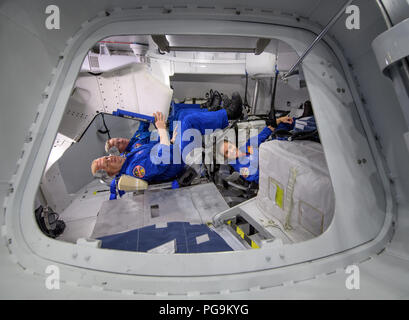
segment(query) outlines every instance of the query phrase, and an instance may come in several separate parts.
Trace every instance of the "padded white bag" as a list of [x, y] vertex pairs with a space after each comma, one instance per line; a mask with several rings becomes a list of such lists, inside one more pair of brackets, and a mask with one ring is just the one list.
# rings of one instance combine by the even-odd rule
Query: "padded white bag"
[[274, 222], [295, 242], [302, 241], [313, 238], [323, 233], [331, 223], [335, 208], [335, 197], [324, 154], [321, 144], [310, 141], [296, 141], [290, 142], [286, 141], [272, 140], [262, 144], [260, 148], [260, 156], [259, 163], [260, 169], [259, 192], [257, 198], [257, 206]]

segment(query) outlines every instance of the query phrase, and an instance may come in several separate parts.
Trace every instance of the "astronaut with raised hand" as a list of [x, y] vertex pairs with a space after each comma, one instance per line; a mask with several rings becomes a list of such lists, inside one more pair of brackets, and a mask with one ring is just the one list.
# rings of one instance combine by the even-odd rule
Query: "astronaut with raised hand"
[[272, 126], [272, 122], [268, 121], [266, 126], [258, 135], [251, 138], [243, 146], [239, 147], [229, 141], [225, 140], [219, 147], [219, 151], [233, 168], [236, 171], [247, 181], [258, 183], [259, 177], [259, 170], [258, 166], [259, 158], [259, 153], [258, 149], [261, 143], [263, 143], [275, 130], [283, 129], [289, 129], [294, 124], [294, 119], [287, 116], [285, 116], [277, 119], [278, 128], [276, 129]]
[[[166, 128], [166, 123], [163, 114], [159, 112], [154, 113], [155, 119], [155, 126], [157, 127], [159, 136], [159, 143], [156, 141], [149, 141], [148, 143], [140, 144], [136, 143], [131, 145], [129, 152], [125, 152], [131, 143], [124, 141], [120, 141], [124, 138], [114, 138], [118, 140], [109, 139], [108, 142], [113, 142], [113, 146], [116, 146], [121, 155], [112, 155], [99, 158], [94, 160], [91, 165], [92, 174], [96, 177], [105, 178], [112, 178], [121, 176], [123, 174], [131, 176], [150, 182], [163, 182], [174, 178], [184, 167], [180, 164], [173, 164], [171, 158], [172, 150]], [[163, 163], [162, 159], [166, 159], [162, 153], [167, 153], [170, 157], [169, 161]]]

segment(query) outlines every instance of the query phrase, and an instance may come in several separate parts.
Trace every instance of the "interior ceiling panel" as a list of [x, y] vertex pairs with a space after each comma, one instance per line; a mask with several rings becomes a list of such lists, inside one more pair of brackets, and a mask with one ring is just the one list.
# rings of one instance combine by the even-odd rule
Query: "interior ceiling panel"
[[181, 36], [177, 35], [166, 35], [166, 37], [169, 42], [170, 46], [175, 47], [212, 47], [216, 48], [220, 47], [227, 48], [256, 48], [257, 38], [249, 37], [245, 37], [231, 36], [227, 37], [223, 36], [209, 36], [185, 35]]
[[127, 35], [123, 36], [114, 36], [106, 38], [102, 40], [93, 47], [96, 48], [101, 44], [105, 44], [110, 50], [127, 51], [132, 52], [131, 45], [132, 44], [134, 44], [148, 48], [149, 42], [149, 36], [141, 35]]
[[[101, 0], [97, 2], [91, 1], [90, 2], [84, 1], [79, 2], [57, 0], [52, 3], [57, 5], [66, 17], [70, 16], [64, 20], [72, 22], [68, 24], [61, 20], [61, 28], [57, 34], [51, 30], [44, 32], [44, 24], [43, 20], [34, 20], [30, 18], [33, 16], [43, 16], [44, 12], [43, 8], [49, 4], [48, 1], [42, 0], [34, 1], [23, 0], [19, 1], [6, 1], [0, 4], [0, 12], [7, 16], [13, 16], [17, 23], [21, 25], [34, 34], [45, 43], [47, 43], [58, 50], [63, 50], [65, 46], [65, 41], [77, 31], [77, 26], [102, 10], [112, 11], [117, 7], [128, 8], [136, 6], [134, 3], [131, 7], [128, 0], [120, 0], [115, 2], [115, 4], [108, 0]], [[231, 1], [219, 0], [210, 1], [174, 0], [168, 7], [180, 6], [203, 7], [227, 8], [236, 9], [261, 9], [295, 15], [307, 18], [324, 26], [329, 20], [345, 2], [345, 0], [333, 0], [329, 1], [317, 0], [254, 0], [250, 2], [246, 0], [235, 1], [233, 5]], [[159, 7], [167, 7], [162, 0], [144, 0], [138, 1], [137, 6]], [[368, 0], [355, 1], [361, 3]]]
[[118, 43], [130, 43], [145, 44], [149, 44], [149, 36], [141, 35], [125, 35], [123, 36], [114, 36], [103, 39], [103, 41], [107, 42]]
[[[186, 35], [165, 35], [171, 47], [202, 48], [221, 48], [219, 47], [237, 49], [245, 48], [252, 49], [256, 48], [258, 38], [252, 37], [248, 37], [232, 36], [228, 37], [222, 36], [196, 36]], [[109, 48], [132, 51], [128, 44], [133, 43], [148, 45], [150, 35], [143, 36], [130, 35], [128, 36], [116, 36], [103, 39], [101, 42], [105, 42]], [[293, 53], [294, 49], [286, 43], [277, 39], [272, 39], [264, 50], [273, 53]]]

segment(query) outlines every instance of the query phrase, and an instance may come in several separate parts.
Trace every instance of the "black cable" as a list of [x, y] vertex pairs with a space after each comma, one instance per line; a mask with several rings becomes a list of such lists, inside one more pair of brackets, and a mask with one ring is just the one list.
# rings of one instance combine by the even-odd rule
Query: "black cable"
[[89, 70], [88, 74], [95, 76], [99, 76], [102, 75], [102, 72], [97, 73], [91, 72]]
[[247, 108], [248, 104], [247, 96], [248, 88], [248, 74], [246, 71], [246, 78], [245, 91], [244, 100], [244, 104]]
[[275, 112], [275, 100], [277, 83], [279, 71], [277, 69], [276, 71], [273, 88], [271, 103], [271, 107], [269, 115], [269, 120], [272, 120], [269, 122], [273, 122], [271, 124], [275, 129], [277, 126], [277, 124]]
[[107, 134], [109, 139], [111, 139], [110, 132], [110, 131], [107, 126], [105, 122], [104, 115], [105, 114], [101, 113], [102, 117], [102, 119], [105, 129], [105, 131], [99, 130], [97, 131], [102, 134]]

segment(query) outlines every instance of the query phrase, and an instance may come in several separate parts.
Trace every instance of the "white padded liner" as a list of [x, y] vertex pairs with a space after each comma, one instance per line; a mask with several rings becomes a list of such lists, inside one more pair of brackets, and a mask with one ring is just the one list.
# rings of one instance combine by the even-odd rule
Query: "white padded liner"
[[[260, 170], [259, 191], [256, 203], [261, 210], [284, 228], [289, 208], [291, 208], [289, 221], [291, 228], [284, 230], [295, 242], [307, 240], [317, 236], [327, 229], [332, 220], [335, 208], [335, 197], [324, 154], [321, 144], [310, 141], [293, 141], [293, 142], [273, 140], [262, 144], [260, 148], [260, 157], [259, 162]], [[292, 206], [284, 200], [291, 192], [288, 186], [292, 168], [296, 170], [295, 183], [292, 193]], [[276, 201], [277, 184], [283, 191], [282, 209]]]

